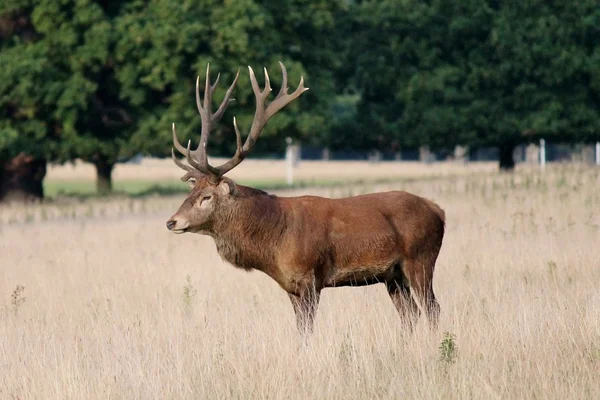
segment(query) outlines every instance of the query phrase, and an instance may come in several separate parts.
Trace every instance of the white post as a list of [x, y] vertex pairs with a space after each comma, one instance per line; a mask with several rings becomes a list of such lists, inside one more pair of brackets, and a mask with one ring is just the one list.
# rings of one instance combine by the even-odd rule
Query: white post
[[546, 161], [546, 150], [545, 141], [544, 139], [540, 139], [540, 164], [542, 171], [545, 167]]
[[595, 149], [595, 162], [597, 166], [600, 166], [600, 142], [596, 142]]
[[423, 163], [430, 163], [432, 160], [431, 153], [429, 147], [430, 146], [421, 146], [419, 149], [419, 161]]
[[286, 146], [286, 157], [285, 161], [286, 165], [286, 180], [288, 185], [293, 185], [293, 178], [294, 152], [294, 148], [292, 145], [292, 140], [289, 136], [286, 139], [287, 148]]

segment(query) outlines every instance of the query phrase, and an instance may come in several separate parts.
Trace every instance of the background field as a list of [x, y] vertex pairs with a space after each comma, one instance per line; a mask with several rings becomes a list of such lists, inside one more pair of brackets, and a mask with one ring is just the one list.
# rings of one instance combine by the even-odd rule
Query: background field
[[[467, 174], [496, 172], [497, 168], [494, 162], [482, 162], [469, 165], [462, 163], [445, 163], [443, 168], [438, 165], [415, 162], [384, 162], [370, 163], [358, 161], [302, 161], [294, 169], [294, 186], [321, 185], [328, 185], [345, 182], [372, 181], [387, 181], [391, 180], [463, 175]], [[180, 181], [183, 172], [175, 167], [171, 159], [159, 159], [145, 158], [141, 164], [117, 164], [114, 172], [115, 188], [118, 192], [133, 194], [187, 191], [187, 186]], [[92, 164], [78, 162], [61, 165], [50, 165], [45, 183], [46, 194], [51, 197], [56, 197], [62, 194], [90, 195], [95, 192], [95, 170]], [[227, 175], [243, 184], [268, 188], [283, 188], [287, 186], [285, 161], [279, 160], [264, 160], [251, 159], [244, 161], [244, 168], [236, 168]], [[210, 157], [211, 165], [220, 165], [228, 160]]]
[[[0, 207], [0, 368], [0, 398], [36, 399], [45, 398], [77, 399], [254, 398], [284, 399], [325, 398], [485, 399], [489, 398], [592, 399], [600, 392], [600, 288], [600, 170], [579, 166], [552, 165], [543, 173], [522, 167], [513, 175], [496, 174], [494, 166], [331, 163], [326, 165], [302, 163], [298, 175], [309, 182], [318, 168], [320, 179], [336, 181], [363, 179], [365, 183], [277, 191], [285, 195], [309, 193], [336, 197], [399, 188], [433, 199], [447, 211], [447, 233], [437, 266], [434, 285], [442, 310], [439, 331], [429, 333], [423, 319], [412, 337], [403, 333], [402, 324], [382, 285], [324, 290], [313, 336], [305, 347], [299, 339], [287, 295], [264, 274], [243, 272], [221, 261], [211, 239], [197, 235], [172, 235], [163, 225], [182, 201], [184, 195], [87, 199], [59, 199], [45, 205]], [[180, 173], [173, 165], [155, 162], [117, 168], [114, 179], [118, 182], [177, 180]], [[283, 163], [247, 161], [231, 177], [250, 180], [254, 177], [284, 181]], [[50, 169], [48, 183], [85, 182], [93, 176], [93, 169], [63, 167]]]

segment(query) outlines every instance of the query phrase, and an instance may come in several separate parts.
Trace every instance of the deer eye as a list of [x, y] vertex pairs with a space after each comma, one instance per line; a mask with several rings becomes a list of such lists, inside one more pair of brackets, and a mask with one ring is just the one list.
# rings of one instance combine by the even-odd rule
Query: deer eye
[[196, 180], [193, 178], [191, 178], [187, 180], [187, 183], [190, 189], [190, 190], [194, 188], [196, 184]]
[[213, 197], [211, 196], [204, 196], [201, 200], [201, 202], [203, 202], [211, 199]]

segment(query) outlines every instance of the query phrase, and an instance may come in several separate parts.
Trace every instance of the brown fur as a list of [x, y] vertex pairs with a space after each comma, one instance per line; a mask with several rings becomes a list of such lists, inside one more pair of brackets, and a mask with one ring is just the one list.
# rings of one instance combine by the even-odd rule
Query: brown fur
[[435, 325], [440, 312], [433, 290], [432, 283], [435, 264], [442, 244], [445, 222], [444, 210], [431, 201], [403, 191], [398, 191], [361, 195], [347, 198], [333, 199], [312, 196], [290, 197], [278, 197], [253, 188], [238, 185], [228, 178], [221, 178], [216, 182], [193, 170], [184, 179], [192, 179], [192, 190], [178, 211], [167, 223], [169, 229], [179, 232], [194, 232], [210, 235], [214, 240], [220, 256], [229, 263], [246, 270], [259, 270], [270, 276], [288, 293], [296, 314], [300, 331], [311, 331], [321, 290], [326, 287], [355, 286], [384, 283], [395, 306], [411, 328], [418, 318], [419, 309], [411, 293], [419, 300], [431, 323]]

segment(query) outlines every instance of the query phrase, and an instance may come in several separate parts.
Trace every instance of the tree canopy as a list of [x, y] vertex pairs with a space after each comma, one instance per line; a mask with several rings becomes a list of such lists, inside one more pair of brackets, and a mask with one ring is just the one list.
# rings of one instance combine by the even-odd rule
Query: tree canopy
[[406, 0], [386, 0], [382, 1], [365, 1], [357, 5], [360, 35], [354, 50], [358, 66], [356, 78], [362, 98], [359, 103], [357, 117], [365, 119], [365, 126], [379, 133], [389, 141], [396, 140], [402, 145], [426, 144], [438, 148], [460, 144], [472, 146], [495, 146], [499, 148], [501, 167], [512, 168], [512, 151], [516, 145], [544, 137], [558, 141], [571, 142], [597, 140], [600, 136], [600, 118], [598, 98], [598, 44], [600, 10], [594, 1], [572, 2], [527, 1], [515, 3], [480, 0], [457, 2], [442, 0], [425, 2]]

